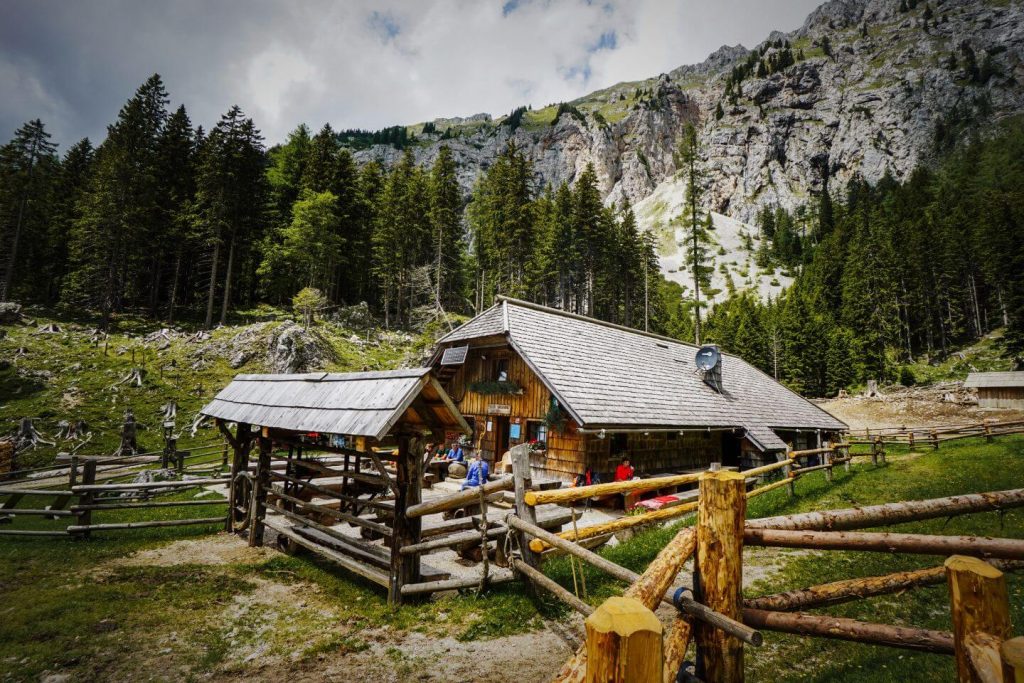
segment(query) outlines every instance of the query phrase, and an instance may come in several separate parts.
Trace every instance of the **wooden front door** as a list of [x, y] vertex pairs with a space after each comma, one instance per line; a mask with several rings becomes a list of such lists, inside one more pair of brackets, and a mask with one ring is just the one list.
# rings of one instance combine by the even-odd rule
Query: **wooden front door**
[[509, 448], [509, 442], [510, 420], [508, 416], [496, 416], [494, 425], [495, 431], [495, 454], [494, 456], [495, 462], [499, 462], [504, 454]]

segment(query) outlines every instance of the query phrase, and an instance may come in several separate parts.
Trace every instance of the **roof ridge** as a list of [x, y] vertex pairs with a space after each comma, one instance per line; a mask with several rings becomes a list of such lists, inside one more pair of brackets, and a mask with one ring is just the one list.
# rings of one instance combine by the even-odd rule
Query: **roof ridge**
[[[576, 320], [587, 322], [613, 329], [673, 343], [682, 346], [698, 349], [703, 347], [699, 345], [674, 338], [590, 317], [503, 295], [498, 295], [495, 300], [517, 306]], [[728, 354], [723, 352], [723, 355], [734, 355]]]

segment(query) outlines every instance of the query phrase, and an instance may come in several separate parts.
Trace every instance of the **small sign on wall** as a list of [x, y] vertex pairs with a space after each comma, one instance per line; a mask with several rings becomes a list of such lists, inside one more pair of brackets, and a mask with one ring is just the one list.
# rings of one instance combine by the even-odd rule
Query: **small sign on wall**
[[486, 431], [488, 432], [492, 432], [493, 430], [493, 421], [489, 420], [488, 420], [486, 424]]
[[511, 411], [511, 406], [507, 404], [488, 404], [487, 409], [487, 414], [492, 415], [510, 415]]
[[510, 439], [517, 440], [521, 438], [521, 424], [511, 424], [510, 427], [510, 431], [509, 433]]

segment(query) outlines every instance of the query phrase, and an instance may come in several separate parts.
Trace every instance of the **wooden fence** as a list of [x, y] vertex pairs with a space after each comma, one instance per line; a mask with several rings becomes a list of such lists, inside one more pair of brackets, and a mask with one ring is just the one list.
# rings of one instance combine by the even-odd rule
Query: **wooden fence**
[[990, 442], [995, 436], [1024, 433], [1024, 420], [1014, 420], [1006, 421], [986, 420], [981, 422], [965, 424], [924, 427], [900, 427], [868, 428], [852, 432], [848, 441], [854, 445], [871, 445], [878, 444], [905, 445], [911, 448], [926, 447], [937, 449], [942, 442], [974, 437], [984, 437]]
[[[161, 451], [114, 457], [72, 455], [63, 463], [8, 472], [0, 488], [0, 536], [57, 537], [89, 538], [92, 532], [146, 528], [223, 523], [224, 515], [160, 520], [147, 519], [125, 520], [123, 514], [114, 522], [95, 521], [94, 516], [102, 517], [113, 511], [136, 511], [197, 506], [205, 508], [227, 505], [227, 500], [222, 498], [196, 498], [188, 500], [166, 500], [168, 496], [226, 484], [229, 480], [219, 475], [224, 446], [218, 442], [198, 446], [189, 451]], [[163, 481], [128, 481], [157, 464], [171, 465], [180, 479]], [[55, 523], [45, 525], [24, 523], [39, 518]]]
[[[526, 571], [522, 575], [539, 589], [547, 590], [586, 616], [586, 642], [556, 676], [555, 681], [636, 681], [664, 683], [679, 680], [700, 680], [709, 683], [744, 680], [743, 646], [761, 646], [763, 630], [790, 633], [955, 656], [958, 681], [1011, 683], [1024, 675], [1024, 638], [1012, 638], [1004, 571], [1024, 569], [1024, 540], [859, 532], [853, 530], [958, 515], [1024, 507], [1024, 489], [976, 494], [751, 520], [746, 520], [747, 473], [710, 471], [700, 475], [696, 526], [683, 528], [640, 576], [559, 536], [541, 531], [526, 521], [510, 516], [505, 522], [524, 535], [542, 539], [618, 579], [630, 582], [622, 598], [611, 598], [595, 610], [559, 586], [550, 587]], [[943, 566], [876, 577], [843, 580], [779, 594], [742, 599], [742, 558], [744, 546], [768, 546], [946, 555]], [[898, 592], [943, 582], [949, 584], [952, 630], [948, 632], [822, 616], [801, 611], [842, 602]], [[681, 566], [694, 555], [694, 597], [678, 590], [671, 600], [666, 594]], [[652, 611], [662, 602], [672, 602], [679, 613], [667, 635]], [[696, 666], [691, 672], [682, 663], [692, 640], [696, 650]]]

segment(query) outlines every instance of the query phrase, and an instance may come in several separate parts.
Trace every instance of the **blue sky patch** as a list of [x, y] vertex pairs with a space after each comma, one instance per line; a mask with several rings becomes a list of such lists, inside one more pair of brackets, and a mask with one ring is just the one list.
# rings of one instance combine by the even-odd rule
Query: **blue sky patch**
[[383, 42], [387, 42], [394, 39], [401, 31], [400, 27], [394, 16], [389, 13], [385, 13], [374, 11], [370, 16], [368, 22], [371, 29], [380, 37]]

